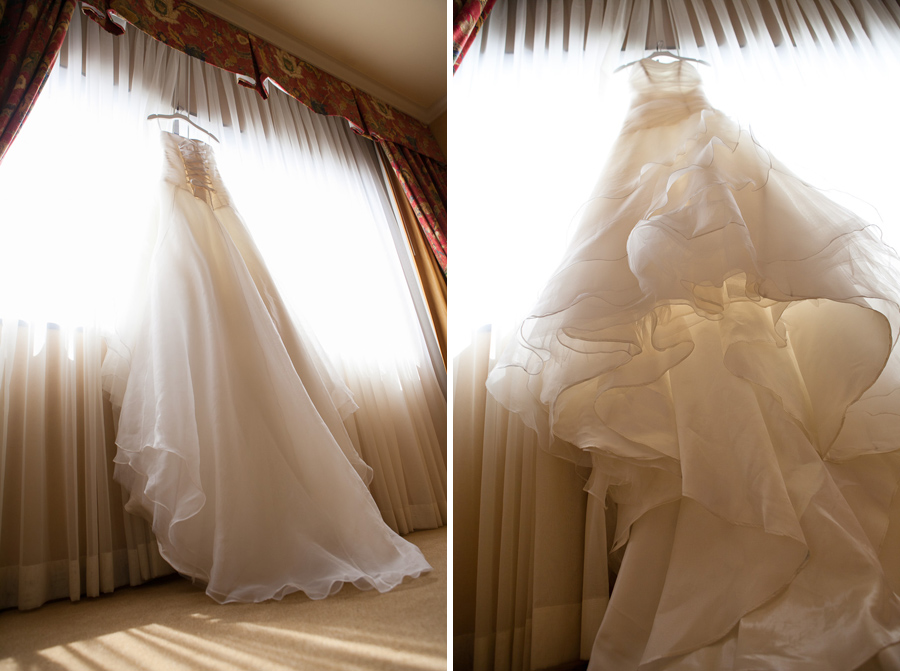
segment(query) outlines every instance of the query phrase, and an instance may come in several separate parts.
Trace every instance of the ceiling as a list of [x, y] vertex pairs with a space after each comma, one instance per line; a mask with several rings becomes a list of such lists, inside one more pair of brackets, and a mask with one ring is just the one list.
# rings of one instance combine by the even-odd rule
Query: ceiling
[[447, 0], [311, 0], [191, 0], [193, 4], [209, 11], [284, 49], [329, 73], [379, 98], [425, 123], [429, 123], [446, 111], [446, 98], [448, 61]]

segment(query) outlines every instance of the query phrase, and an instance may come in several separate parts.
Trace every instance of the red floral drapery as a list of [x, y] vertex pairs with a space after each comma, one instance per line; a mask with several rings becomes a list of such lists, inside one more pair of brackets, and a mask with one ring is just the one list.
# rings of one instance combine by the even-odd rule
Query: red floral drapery
[[453, 72], [455, 73], [497, 0], [453, 0]]
[[75, 0], [0, 0], [0, 161], [10, 146], [42, 89], [48, 73], [56, 59], [69, 25], [76, 4]]
[[383, 141], [380, 145], [402, 185], [405, 194], [412, 207], [421, 228], [445, 276], [447, 272], [447, 212], [446, 208], [447, 176], [446, 166], [398, 144]]

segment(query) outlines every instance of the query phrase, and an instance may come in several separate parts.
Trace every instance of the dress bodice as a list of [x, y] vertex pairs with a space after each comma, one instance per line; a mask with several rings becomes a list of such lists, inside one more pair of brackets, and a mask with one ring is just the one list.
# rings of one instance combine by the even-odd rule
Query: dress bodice
[[216, 166], [213, 148], [199, 140], [186, 139], [169, 132], [162, 132], [161, 137], [165, 163], [163, 173], [164, 180], [191, 192], [194, 197], [204, 201], [214, 209], [232, 203]]
[[686, 61], [677, 61], [666, 63], [656, 61], [652, 59], [643, 59], [634, 64], [630, 78], [630, 83], [636, 97], [665, 97], [689, 95], [696, 92], [702, 95], [701, 86], [702, 80], [697, 70]]
[[653, 126], [666, 125], [676, 123], [685, 117], [704, 109], [710, 109], [711, 105], [702, 90], [702, 79], [697, 70], [686, 61], [678, 61], [663, 63], [650, 59], [642, 59], [633, 65], [629, 82], [632, 90], [632, 102], [624, 130], [631, 131]]

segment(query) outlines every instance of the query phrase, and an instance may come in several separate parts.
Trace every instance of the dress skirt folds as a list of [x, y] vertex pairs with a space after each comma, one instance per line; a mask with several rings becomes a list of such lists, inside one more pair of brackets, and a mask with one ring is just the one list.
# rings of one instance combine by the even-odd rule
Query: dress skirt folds
[[385, 591], [430, 569], [419, 550], [387, 528], [366, 486], [372, 473], [355, 451], [341, 420], [356, 408], [349, 392], [332, 372], [314, 339], [291, 317], [239, 215], [234, 210], [208, 145], [163, 133], [164, 173], [145, 271], [140, 274], [134, 307], [104, 363], [105, 384], [119, 413], [115, 477], [129, 493], [127, 509], [150, 520], [164, 558], [181, 573], [205, 584], [207, 593], [217, 601], [259, 601], [302, 590], [311, 598], [325, 598], [346, 583]]
[[633, 102], [622, 131], [563, 260], [488, 379], [490, 393], [537, 431], [546, 448], [592, 468], [587, 490], [616, 508], [612, 559], [622, 564], [591, 655], [591, 669], [807, 671], [900, 668], [894, 645], [900, 637], [900, 371], [900, 260], [875, 229], [795, 176], [705, 98], [697, 71], [687, 63], [642, 60], [632, 68]]

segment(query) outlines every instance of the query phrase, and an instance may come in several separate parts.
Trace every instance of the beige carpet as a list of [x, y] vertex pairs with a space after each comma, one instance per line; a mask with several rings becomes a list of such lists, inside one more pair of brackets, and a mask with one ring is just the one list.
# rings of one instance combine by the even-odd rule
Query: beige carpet
[[446, 617], [447, 601], [446, 528], [415, 532], [405, 537], [421, 549], [435, 570], [384, 594], [345, 586], [339, 593], [322, 601], [311, 601], [301, 593], [266, 603], [218, 605], [190, 582], [179, 577], [167, 577], [137, 588], [123, 588], [110, 595], [74, 602], [58, 601], [29, 612], [0, 611], [0, 671], [46, 669], [180, 671], [319, 669], [355, 669], [428, 670], [447, 669]]

